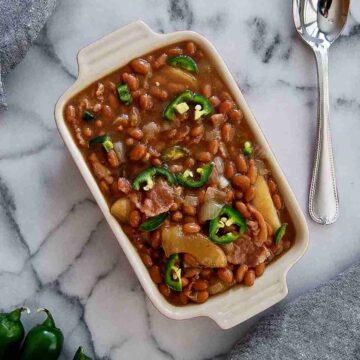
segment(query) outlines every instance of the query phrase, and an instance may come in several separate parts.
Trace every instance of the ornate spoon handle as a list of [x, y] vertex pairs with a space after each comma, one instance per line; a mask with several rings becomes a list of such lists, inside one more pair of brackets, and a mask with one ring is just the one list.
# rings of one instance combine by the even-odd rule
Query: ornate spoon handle
[[329, 224], [333, 223], [337, 220], [339, 213], [339, 202], [337, 190], [333, 155], [329, 119], [329, 89], [328, 66], [328, 49], [324, 47], [319, 47], [315, 50], [315, 56], [317, 64], [318, 80], [318, 129], [316, 155], [314, 165], [312, 178], [309, 197], [309, 212], [312, 219], [316, 222], [322, 224]]

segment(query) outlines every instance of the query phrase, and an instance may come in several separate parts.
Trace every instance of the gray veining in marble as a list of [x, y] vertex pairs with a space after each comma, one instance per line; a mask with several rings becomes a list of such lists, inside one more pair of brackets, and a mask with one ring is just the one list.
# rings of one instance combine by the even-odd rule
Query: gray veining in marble
[[[104, 220], [58, 135], [53, 118], [53, 108], [57, 99], [75, 79], [77, 73], [76, 54], [79, 48], [139, 17], [160, 33], [184, 29], [199, 31], [211, 40], [220, 51], [242, 90], [272, 147], [303, 209], [307, 208], [307, 197], [314, 147], [316, 120], [314, 97], [316, 93], [315, 63], [311, 53], [296, 36], [291, 17], [291, 2], [286, 0], [261, 1], [225, 0], [220, 2], [201, 0], [133, 0], [129, 2], [85, 0], [63, 0], [22, 63], [6, 79], [9, 110], [0, 116], [0, 309], [4, 310], [24, 303], [30, 307], [45, 306], [52, 310], [59, 326], [65, 331], [65, 345], [63, 359], [70, 359], [77, 346], [81, 344], [98, 359], [220, 359], [256, 319], [224, 332], [210, 319], [202, 318], [178, 322], [170, 320], [159, 314], [146, 297], [125, 257]], [[360, 82], [360, 3], [353, 0], [349, 22], [343, 37], [335, 44], [330, 57], [332, 124], [341, 202], [341, 217], [335, 225], [324, 228], [309, 221], [311, 244], [306, 255], [288, 275], [289, 297], [278, 308], [299, 294], [324, 282], [360, 258], [360, 215], [357, 208], [360, 198], [360, 142], [360, 94], [357, 87]], [[39, 320], [34, 316], [25, 322], [28, 327]]]

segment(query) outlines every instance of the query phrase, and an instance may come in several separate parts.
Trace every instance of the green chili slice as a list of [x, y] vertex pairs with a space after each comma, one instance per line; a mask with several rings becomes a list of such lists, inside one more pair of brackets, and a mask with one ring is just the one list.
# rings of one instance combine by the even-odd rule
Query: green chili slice
[[253, 151], [253, 149], [252, 145], [250, 141], [247, 141], [244, 143], [243, 152], [246, 155], [252, 155]]
[[154, 185], [154, 180], [155, 176], [160, 176], [158, 175], [165, 177], [168, 183], [172, 185], [176, 184], [176, 179], [175, 177], [167, 168], [158, 166], [154, 166], [142, 171], [141, 173], [137, 175], [132, 184], [132, 187], [136, 190], [140, 190], [141, 184], [142, 186], [145, 182], [144, 190], [150, 190]]
[[275, 244], [278, 245], [282, 239], [285, 234], [287, 225], [288, 224], [284, 223], [278, 228], [275, 234], [274, 239]]
[[161, 157], [163, 161], [171, 161], [180, 159], [185, 157], [189, 155], [190, 153], [190, 151], [186, 148], [179, 146], [173, 146], [173, 147], [166, 149], [163, 153]]
[[[219, 214], [219, 215], [210, 221], [209, 230], [209, 237], [213, 242], [221, 244], [226, 244], [234, 241], [240, 237], [247, 229], [247, 225], [245, 220], [240, 213], [228, 205], [224, 205]], [[226, 226], [230, 226], [234, 224], [239, 227], [239, 231], [235, 232], [228, 232], [223, 235], [219, 235], [219, 231]]]
[[194, 59], [189, 56], [185, 55], [177, 55], [179, 56], [170, 57], [167, 61], [168, 64], [172, 66], [177, 67], [190, 72], [192, 73], [196, 73], [198, 72], [198, 68], [196, 63]]
[[185, 90], [185, 91], [176, 96], [166, 107], [163, 114], [164, 118], [169, 121], [174, 119], [176, 115], [176, 106], [184, 102], [188, 104], [193, 104], [201, 106], [201, 115], [204, 116], [210, 115], [214, 112], [214, 108], [207, 98], [199, 94], [194, 93], [190, 90]]
[[87, 122], [92, 121], [95, 119], [95, 115], [88, 111], [84, 111], [82, 118], [83, 120]]
[[199, 188], [205, 185], [208, 181], [210, 176], [213, 169], [213, 165], [212, 163], [208, 163], [201, 168], [198, 168], [197, 171], [200, 175], [200, 179], [194, 179], [193, 177], [193, 173], [188, 170], [184, 170], [186, 171], [182, 173], [178, 173], [175, 175], [178, 182], [180, 184], [185, 187], [192, 188]]
[[128, 105], [132, 102], [132, 97], [129, 89], [127, 84], [119, 84], [117, 88], [118, 95], [120, 100], [123, 104]]
[[140, 229], [143, 231], [149, 232], [154, 230], [158, 228], [166, 219], [169, 215], [169, 212], [165, 212], [150, 218], [144, 222], [140, 225]]
[[164, 276], [165, 282], [170, 288], [174, 290], [179, 292], [182, 291], [181, 270], [179, 266], [177, 264], [179, 261], [179, 255], [177, 254], [172, 254], [169, 258], [165, 266]]
[[89, 141], [89, 145], [91, 146], [97, 144], [102, 144], [103, 147], [107, 152], [113, 149], [114, 147], [114, 146], [110, 138], [107, 134], [99, 136], [93, 138]]

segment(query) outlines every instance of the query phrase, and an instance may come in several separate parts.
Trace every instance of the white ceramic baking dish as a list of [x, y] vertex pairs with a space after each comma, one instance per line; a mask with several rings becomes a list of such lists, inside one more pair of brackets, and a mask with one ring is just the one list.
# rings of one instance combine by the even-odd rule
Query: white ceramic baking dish
[[[80, 51], [78, 55], [79, 74], [74, 84], [61, 96], [56, 105], [55, 112], [55, 118], [60, 133], [73, 158], [117, 239], [139, 279], [148, 296], [157, 309], [166, 316], [173, 319], [186, 319], [201, 316], [207, 316], [216, 321], [221, 328], [228, 329], [242, 322], [268, 308], [283, 299], [287, 294], [286, 273], [303, 256], [308, 244], [308, 230], [304, 217], [294, 196], [267, 142], [236, 83], [222, 59], [212, 44], [202, 36], [197, 33], [189, 31], [181, 31], [168, 34], [160, 34], [153, 32], [144, 22], [136, 21], [104, 37]], [[234, 98], [242, 110], [258, 142], [264, 149], [273, 174], [277, 182], [296, 229], [295, 245], [277, 261], [269, 266], [262, 277], [256, 280], [254, 286], [247, 288], [243, 286], [235, 287], [224, 293], [210, 298], [205, 304], [191, 304], [181, 307], [173, 306], [164, 299], [151, 279], [147, 270], [131, 243], [122, 230], [119, 224], [111, 214], [107, 204], [73, 139], [65, 123], [63, 114], [65, 105], [69, 99], [92, 83], [126, 64], [132, 59], [167, 45], [186, 40], [191, 40], [198, 44], [212, 57], [219, 72]]]

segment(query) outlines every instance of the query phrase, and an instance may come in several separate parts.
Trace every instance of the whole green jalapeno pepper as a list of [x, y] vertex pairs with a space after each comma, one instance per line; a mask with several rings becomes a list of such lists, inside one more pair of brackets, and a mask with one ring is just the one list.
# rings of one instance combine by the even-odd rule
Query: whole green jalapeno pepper
[[24, 328], [21, 322], [21, 315], [23, 311], [26, 311], [29, 315], [30, 309], [23, 307], [11, 311], [10, 313], [4, 313], [0, 314], [0, 360], [16, 359], [18, 355], [21, 343], [24, 337], [25, 333]]
[[80, 346], [75, 354], [74, 358], [72, 359], [75, 360], [92, 360], [92, 358], [91, 358], [85, 354], [83, 348]]
[[28, 332], [21, 350], [19, 360], [55, 360], [59, 357], [63, 344], [64, 338], [60, 329], [56, 327], [54, 320], [50, 312], [46, 309], [38, 309], [37, 312], [44, 311], [47, 315], [47, 317], [43, 323], [35, 326]]

